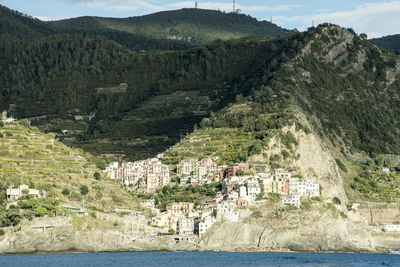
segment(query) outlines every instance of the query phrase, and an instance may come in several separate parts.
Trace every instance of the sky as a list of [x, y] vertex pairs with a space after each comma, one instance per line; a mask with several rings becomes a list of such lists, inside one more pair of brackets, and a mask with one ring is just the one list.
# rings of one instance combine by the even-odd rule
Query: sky
[[[400, 34], [400, 1], [380, 0], [304, 0], [301, 1], [287, 0], [274, 1], [270, 0], [236, 0], [236, 8], [241, 9], [242, 13], [250, 15], [260, 20], [267, 20], [285, 28], [292, 29], [305, 30], [311, 26], [326, 22], [337, 24], [343, 27], [350, 27], [359, 33], [367, 33], [369, 38], [378, 37], [394, 34]], [[160, 11], [194, 7], [196, 1], [178, 0], [0, 0], [0, 4], [4, 5], [10, 8], [43, 20], [56, 20], [81, 16], [125, 17], [138, 16]], [[233, 10], [233, 0], [198, 0], [198, 8], [219, 10], [229, 12]]]

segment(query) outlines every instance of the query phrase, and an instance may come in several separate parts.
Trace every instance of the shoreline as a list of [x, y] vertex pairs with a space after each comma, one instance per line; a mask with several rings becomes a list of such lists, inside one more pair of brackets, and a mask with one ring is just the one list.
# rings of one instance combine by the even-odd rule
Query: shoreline
[[51, 255], [74, 254], [84, 254], [107, 253], [161, 253], [165, 252], [170, 253], [204, 253], [208, 252], [231, 253], [321, 253], [344, 254], [390, 254], [389, 250], [365, 251], [295, 251], [288, 249], [274, 249], [261, 248], [257, 249], [237, 249], [228, 251], [220, 250], [149, 250], [145, 251], [141, 250], [133, 250], [99, 251], [80, 251], [76, 250], [56, 251], [45, 251], [12, 253], [8, 253], [0, 254], [0, 258], [3, 256], [12, 256], [35, 255]]

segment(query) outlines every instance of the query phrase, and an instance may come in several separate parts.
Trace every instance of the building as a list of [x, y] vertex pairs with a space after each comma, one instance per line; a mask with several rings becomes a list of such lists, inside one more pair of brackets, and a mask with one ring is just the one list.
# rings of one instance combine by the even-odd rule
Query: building
[[125, 162], [120, 165], [116, 162], [110, 163], [106, 168], [105, 172], [110, 178], [115, 179], [127, 185], [143, 186], [148, 190], [158, 189], [166, 185], [170, 182], [170, 177], [169, 170], [168, 166], [163, 164], [158, 158], [153, 158], [142, 161], [129, 162]]
[[187, 160], [181, 161], [177, 166], [177, 176], [180, 177], [184, 175], [191, 175], [194, 170], [199, 166], [199, 162], [195, 159], [189, 159]]
[[291, 173], [287, 172], [285, 169], [277, 168], [279, 169], [275, 169], [273, 174], [275, 182], [276, 181], [280, 181], [285, 180], [291, 178]]
[[262, 174], [261, 173], [265, 174], [269, 173], [269, 170], [268, 165], [264, 164], [254, 164], [253, 167], [254, 173], [258, 173]]
[[260, 194], [261, 194], [262, 190], [261, 191], [261, 186], [257, 178], [253, 178], [246, 181], [247, 189], [247, 194], [250, 196], [255, 197]]
[[177, 230], [179, 235], [189, 235], [194, 234], [195, 227], [194, 224], [194, 218], [180, 218], [178, 222], [178, 225]]
[[157, 227], [164, 228], [164, 229], [167, 228], [169, 229], [170, 225], [170, 218], [171, 218], [170, 214], [164, 213], [159, 213], [159, 214], [152, 218], [152, 225]]
[[282, 205], [290, 205], [298, 207], [300, 207], [301, 202], [300, 201], [300, 196], [298, 195], [293, 195], [291, 196], [286, 196], [282, 197]]
[[8, 115], [7, 111], [3, 111], [2, 116], [2, 121], [5, 123], [10, 123], [16, 121], [16, 119], [12, 117], [8, 117]]
[[37, 198], [41, 197], [40, 192], [39, 190], [35, 189], [30, 189], [29, 186], [25, 185], [22, 185], [17, 188], [11, 188], [6, 190], [7, 198], [9, 201], [17, 200], [24, 195], [29, 195]]
[[241, 185], [239, 188], [239, 197], [247, 197], [247, 186], [245, 185]]
[[216, 221], [215, 217], [209, 216], [205, 218], [200, 222], [199, 221], [198, 230], [198, 235], [200, 236], [204, 235], [207, 231]]
[[385, 232], [389, 232], [396, 233], [400, 232], [400, 224], [385, 224], [383, 225], [382, 226], [382, 230], [383, 228]]
[[238, 222], [239, 218], [239, 215], [237, 211], [236, 212], [236, 207], [237, 203], [236, 202], [228, 201], [224, 201], [216, 205], [217, 207], [216, 213], [218, 218], [219, 217], [233, 222]]
[[247, 199], [245, 199], [239, 198], [237, 201], [237, 207], [241, 208], [245, 208], [248, 207], [249, 203]]
[[185, 214], [189, 212], [194, 210], [194, 203], [186, 202], [178, 202], [180, 203], [174, 202], [176, 203], [171, 203], [166, 205], [166, 207], [167, 213], [174, 214]]
[[248, 163], [237, 163], [229, 166], [225, 173], [225, 177], [231, 178], [229, 177], [237, 176], [237, 172], [240, 170], [241, 171], [245, 174], [250, 173], [250, 168]]
[[289, 194], [292, 195], [296, 194], [302, 196], [312, 197], [316, 196], [320, 196], [319, 184], [315, 184], [310, 180], [306, 180], [295, 177], [289, 179]]

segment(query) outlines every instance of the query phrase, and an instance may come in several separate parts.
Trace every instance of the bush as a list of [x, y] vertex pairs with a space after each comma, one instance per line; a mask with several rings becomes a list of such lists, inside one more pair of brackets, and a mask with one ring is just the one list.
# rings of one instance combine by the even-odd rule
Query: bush
[[89, 189], [86, 185], [82, 185], [80, 188], [80, 191], [81, 195], [85, 196], [86, 195], [89, 193]]
[[94, 174], [94, 178], [97, 180], [100, 180], [101, 178], [101, 174], [99, 172], [95, 172]]
[[[3, 229], [0, 229], [0, 236], [2, 236], [6, 233], [5, 232]], [[1, 122], [2, 122], [2, 121], [1, 120]]]
[[62, 194], [66, 196], [68, 196], [70, 194], [70, 190], [66, 188], [65, 187], [62, 191]]

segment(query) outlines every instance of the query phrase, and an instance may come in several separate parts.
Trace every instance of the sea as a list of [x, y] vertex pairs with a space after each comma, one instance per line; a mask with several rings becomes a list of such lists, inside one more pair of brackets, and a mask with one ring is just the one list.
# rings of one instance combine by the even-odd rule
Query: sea
[[208, 267], [263, 266], [281, 266], [285, 267], [294, 266], [306, 267], [313, 266], [358, 266], [362, 267], [393, 266], [400, 266], [400, 255], [386, 254], [367, 254], [345, 253], [303, 253], [257, 252], [246, 253], [238, 252], [125, 252], [117, 253], [86, 253], [64, 254], [28, 255], [10, 255], [0, 256], [0, 266], [36, 267], [51, 266], [63, 267], [64, 266], [144, 266], [152, 267], [167, 266], [175, 267], [177, 266], [190, 267], [204, 266]]

